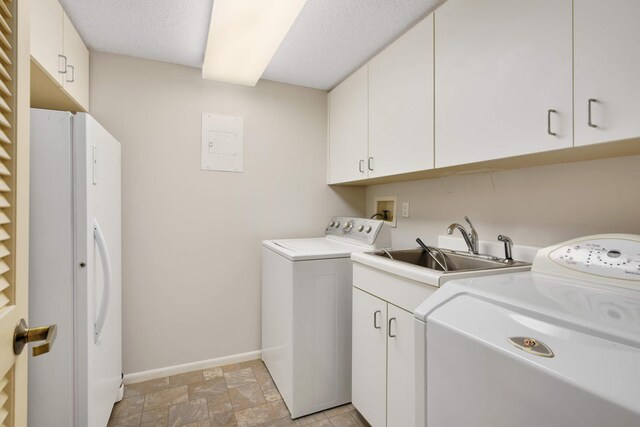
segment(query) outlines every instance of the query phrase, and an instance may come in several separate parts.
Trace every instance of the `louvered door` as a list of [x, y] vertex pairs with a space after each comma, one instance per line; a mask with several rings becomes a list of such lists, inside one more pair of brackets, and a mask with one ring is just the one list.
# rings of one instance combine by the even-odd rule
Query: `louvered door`
[[28, 303], [27, 285], [28, 257], [28, 169], [29, 45], [21, 41], [28, 40], [29, 23], [26, 15], [27, 0], [0, 0], [0, 427], [26, 427], [27, 373], [27, 351], [16, 357], [13, 350], [13, 336], [16, 326], [21, 318], [27, 319]]

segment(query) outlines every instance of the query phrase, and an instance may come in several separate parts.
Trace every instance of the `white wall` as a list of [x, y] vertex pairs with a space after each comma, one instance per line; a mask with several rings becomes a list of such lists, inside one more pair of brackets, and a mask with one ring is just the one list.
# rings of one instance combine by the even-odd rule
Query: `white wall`
[[[364, 188], [329, 188], [326, 184], [326, 92], [264, 81], [252, 88], [201, 80], [199, 69], [94, 52], [91, 58], [91, 112], [122, 144], [123, 168], [123, 279], [124, 371], [131, 373], [241, 353], [260, 349], [260, 243], [263, 239], [322, 235], [325, 223], [333, 215], [361, 215], [364, 209]], [[201, 112], [243, 116], [245, 125], [244, 174], [200, 171]]]
[[[453, 221], [466, 225], [464, 218], [465, 214], [472, 220], [481, 240], [495, 240], [498, 234], [507, 234], [517, 244], [546, 246], [576, 237], [600, 233], [618, 232], [640, 234], [640, 156], [625, 157], [513, 170], [493, 173], [495, 188], [488, 173], [367, 187], [367, 215], [374, 213], [374, 196], [398, 196], [398, 226], [392, 232], [393, 248], [416, 247], [415, 238], [420, 237], [429, 244], [437, 245], [437, 235], [446, 235], [446, 229]], [[402, 202], [410, 201], [410, 218], [401, 218]]]

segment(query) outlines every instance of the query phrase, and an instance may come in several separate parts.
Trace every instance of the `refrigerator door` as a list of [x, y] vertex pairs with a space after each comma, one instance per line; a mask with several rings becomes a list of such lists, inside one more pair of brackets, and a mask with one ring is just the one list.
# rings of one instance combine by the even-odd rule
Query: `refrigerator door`
[[68, 112], [32, 109], [30, 125], [30, 224], [29, 267], [29, 324], [34, 325], [56, 324], [58, 328], [56, 341], [51, 351], [38, 357], [29, 357], [28, 418], [28, 427], [73, 426], [74, 412], [74, 386], [71, 380], [74, 376], [74, 245], [72, 163], [72, 115]]
[[75, 187], [76, 231], [76, 270], [78, 279], [76, 289], [76, 362], [78, 366], [77, 385], [77, 403], [76, 426], [103, 426], [107, 424], [114, 402], [121, 398], [122, 347], [121, 342], [121, 157], [119, 142], [89, 115], [82, 113], [74, 117], [73, 130], [76, 167]]

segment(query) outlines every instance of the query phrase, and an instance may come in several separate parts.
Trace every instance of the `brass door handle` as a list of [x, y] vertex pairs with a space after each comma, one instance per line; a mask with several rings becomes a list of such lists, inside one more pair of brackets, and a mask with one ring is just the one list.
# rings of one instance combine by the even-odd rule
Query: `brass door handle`
[[55, 341], [57, 333], [57, 327], [55, 324], [48, 326], [29, 328], [28, 327], [24, 319], [21, 319], [14, 332], [14, 342], [13, 346], [14, 352], [17, 355], [21, 354], [26, 344], [30, 342], [45, 341], [43, 344], [33, 347], [32, 352], [34, 357], [47, 353], [50, 351]]

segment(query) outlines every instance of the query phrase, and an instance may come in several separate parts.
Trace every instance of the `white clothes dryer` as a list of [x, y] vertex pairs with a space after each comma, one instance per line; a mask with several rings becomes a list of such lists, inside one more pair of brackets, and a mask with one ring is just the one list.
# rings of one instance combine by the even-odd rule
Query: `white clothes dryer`
[[316, 238], [277, 240], [263, 241], [262, 248], [262, 357], [293, 418], [299, 417], [351, 402], [351, 344], [352, 268], [351, 253], [367, 251], [390, 246], [390, 231], [382, 220], [336, 217], [331, 220], [326, 228], [324, 237]]
[[640, 427], [640, 236], [619, 234], [585, 237], [540, 250], [529, 272], [474, 278], [449, 282], [420, 306], [415, 313], [416, 337], [422, 344], [417, 346], [416, 365], [418, 372], [416, 395], [418, 425], [431, 427], [460, 426], [522, 427], [559, 426], [599, 427], [603, 426]]

